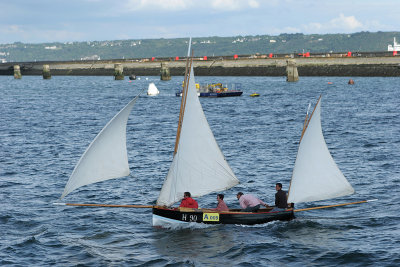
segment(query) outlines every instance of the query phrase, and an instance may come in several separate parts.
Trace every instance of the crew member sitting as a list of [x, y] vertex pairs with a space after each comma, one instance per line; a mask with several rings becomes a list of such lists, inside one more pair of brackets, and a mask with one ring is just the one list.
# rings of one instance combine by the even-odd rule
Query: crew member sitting
[[229, 209], [225, 203], [223, 199], [224, 199], [224, 195], [223, 194], [219, 194], [218, 193], [217, 198], [218, 203], [217, 208], [212, 209], [212, 210], [221, 211], [229, 211]]
[[280, 183], [276, 183], [276, 189], [277, 193], [275, 195], [275, 208], [271, 211], [281, 211], [285, 210], [288, 206], [287, 201], [287, 197], [286, 192], [282, 190], [282, 184]]
[[184, 198], [183, 198], [179, 207], [195, 208], [196, 209], [198, 208], [198, 204], [196, 200], [192, 199], [191, 196], [190, 192], [185, 192], [184, 194]]
[[244, 195], [242, 192], [238, 192], [237, 194], [237, 198], [242, 209], [241, 211], [248, 212], [255, 212], [259, 210], [261, 204], [262, 205], [268, 208], [268, 205], [259, 199], [254, 196], [250, 194], [248, 194]]

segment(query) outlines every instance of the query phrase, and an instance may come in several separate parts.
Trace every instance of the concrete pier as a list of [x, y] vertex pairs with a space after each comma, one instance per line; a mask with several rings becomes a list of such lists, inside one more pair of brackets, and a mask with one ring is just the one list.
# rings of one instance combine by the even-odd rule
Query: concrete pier
[[42, 73], [43, 79], [51, 79], [50, 66], [46, 64], [47, 65], [43, 65], [43, 69]]
[[167, 63], [161, 63], [160, 75], [160, 79], [164, 81], [172, 80], [171, 79], [171, 77], [170, 70]]
[[[184, 76], [185, 70], [185, 60], [174, 61], [167, 59], [152, 60], [130, 59], [121, 60], [72, 61], [50, 62], [24, 62], [0, 63], [0, 75], [14, 75], [14, 65], [20, 66], [20, 71], [22, 75], [42, 75], [43, 67], [45, 64], [50, 66], [52, 76], [58, 75], [85, 76], [114, 76], [115, 64], [123, 64], [123, 71], [126, 73], [135, 73], [136, 76], [160, 76], [160, 63], [168, 63], [169, 76]], [[387, 77], [400, 77], [400, 56], [364, 57], [326, 57], [295, 58], [299, 76], [325, 76], [366, 77], [370, 76]], [[196, 76], [274, 76], [287, 77], [286, 69], [288, 57], [258, 58], [241, 57], [235, 60], [230, 58], [214, 57], [208, 57], [207, 62], [199, 58], [194, 58], [193, 65]]]
[[118, 63], [114, 64], [114, 79], [117, 80], [124, 80], [123, 69], [123, 65], [121, 63]]
[[13, 69], [14, 71], [14, 79], [21, 79], [22, 77], [21, 71], [20, 70], [20, 66], [18, 65], [14, 65]]
[[295, 60], [289, 59], [288, 61], [287, 59], [286, 74], [287, 78], [287, 82], [296, 82], [300, 79], [299, 78], [298, 72]]

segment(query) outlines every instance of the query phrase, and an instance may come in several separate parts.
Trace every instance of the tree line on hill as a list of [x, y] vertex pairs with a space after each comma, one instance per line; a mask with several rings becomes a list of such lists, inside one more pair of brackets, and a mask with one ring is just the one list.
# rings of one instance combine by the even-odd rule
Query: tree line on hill
[[[360, 32], [351, 34], [311, 34], [307, 35], [299, 33], [293, 34], [282, 34], [275, 36], [268, 35], [221, 37], [202, 37], [192, 38], [192, 46], [195, 56], [227, 56], [236, 54], [240, 55], [267, 54], [299, 53], [308, 52], [312, 53], [359, 52], [380, 52], [387, 51], [388, 44], [393, 44], [393, 37], [400, 41], [400, 32]], [[135, 59], [156, 57], [182, 57], [186, 55], [188, 38], [179, 38], [167, 39], [162, 38], [158, 39], [146, 39], [103, 41], [71, 42], [63, 43], [58, 42], [33, 44], [16, 42], [12, 44], [0, 44], [0, 62], [55, 61], [113, 59]]]

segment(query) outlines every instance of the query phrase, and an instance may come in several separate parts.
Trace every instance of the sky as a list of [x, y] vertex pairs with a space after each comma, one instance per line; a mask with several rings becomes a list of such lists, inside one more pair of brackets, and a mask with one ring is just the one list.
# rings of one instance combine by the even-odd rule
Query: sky
[[17, 42], [32, 43], [115, 40], [136, 39], [147, 39], [193, 37], [263, 35], [278, 35], [282, 33], [324, 34], [331, 33], [351, 33], [363, 31], [375, 32], [380, 31], [400, 31], [400, 0], [0, 0], [0, 44]]

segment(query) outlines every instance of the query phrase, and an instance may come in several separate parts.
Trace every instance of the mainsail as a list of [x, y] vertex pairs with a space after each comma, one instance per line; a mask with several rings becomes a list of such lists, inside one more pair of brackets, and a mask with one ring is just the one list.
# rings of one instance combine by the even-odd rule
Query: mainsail
[[351, 194], [355, 192], [336, 164], [331, 155], [325, 142], [322, 131], [320, 112], [321, 102], [321, 97], [316, 105], [314, 111], [309, 120], [300, 142], [289, 191], [288, 203], [295, 203], [316, 201], [334, 198]]
[[224, 157], [208, 124], [196, 92], [193, 68], [191, 65], [187, 93], [185, 108], [177, 151], [174, 157], [156, 204], [169, 206], [183, 198], [183, 192], [189, 191], [193, 196], [198, 197], [213, 192], [222, 191], [232, 187], [239, 182]]
[[108, 123], [96, 137], [89, 146], [78, 162], [69, 179], [61, 196], [61, 199], [76, 189], [82, 186], [110, 179], [126, 176], [130, 173], [127, 155], [126, 142], [126, 126], [129, 114], [140, 94], [132, 100], [111, 120]]

